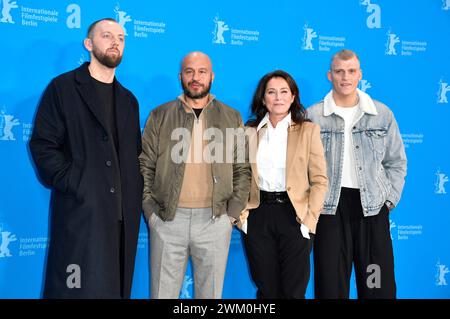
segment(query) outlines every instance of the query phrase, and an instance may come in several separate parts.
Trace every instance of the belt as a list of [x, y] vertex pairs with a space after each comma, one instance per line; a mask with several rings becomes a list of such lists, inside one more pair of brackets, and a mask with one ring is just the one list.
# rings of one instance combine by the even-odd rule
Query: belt
[[290, 202], [287, 192], [269, 192], [261, 190], [260, 191], [260, 201], [261, 203], [272, 204], [284, 204]]

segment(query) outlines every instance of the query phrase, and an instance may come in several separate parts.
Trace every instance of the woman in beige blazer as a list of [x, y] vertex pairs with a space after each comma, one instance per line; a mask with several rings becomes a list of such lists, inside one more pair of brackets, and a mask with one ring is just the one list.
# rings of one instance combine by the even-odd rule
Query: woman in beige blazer
[[239, 226], [247, 234], [243, 237], [252, 277], [258, 289], [257, 298], [304, 298], [309, 279], [310, 269], [310, 254], [316, 226], [323, 204], [328, 182], [323, 148], [320, 137], [320, 127], [306, 120], [306, 111], [300, 102], [299, 91], [294, 79], [286, 72], [279, 70], [267, 74], [260, 80], [252, 101], [252, 119], [247, 123], [249, 140], [250, 158], [253, 175], [248, 205], [240, 215]]

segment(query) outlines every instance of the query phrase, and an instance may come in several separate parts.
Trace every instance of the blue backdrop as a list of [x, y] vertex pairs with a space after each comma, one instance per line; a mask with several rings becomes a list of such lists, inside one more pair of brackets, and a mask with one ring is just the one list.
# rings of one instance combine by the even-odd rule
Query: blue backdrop
[[[391, 215], [391, 232], [394, 248], [398, 298], [450, 298], [450, 231], [450, 185], [448, 181], [450, 172], [448, 127], [450, 116], [450, 62], [450, 0], [331, 0], [309, 1], [290, 0], [226, 1], [174, 1], [58, 0], [2, 0], [0, 19], [0, 200], [0, 298], [38, 298], [41, 292], [48, 237], [49, 192], [38, 181], [31, 163], [27, 145], [32, 129], [35, 110], [41, 94], [50, 80], [57, 75], [75, 68], [90, 57], [81, 45], [88, 25], [99, 18], [110, 17], [117, 18], [127, 31], [124, 59], [117, 72], [118, 79], [135, 94], [139, 101], [142, 128], [151, 109], [177, 96], [181, 91], [177, 76], [180, 59], [191, 50], [202, 50], [211, 56], [216, 76], [212, 91], [219, 99], [238, 109], [246, 121], [250, 102], [257, 82], [264, 73], [280, 68], [292, 73], [299, 85], [303, 104], [308, 106], [323, 98], [330, 88], [326, 75], [331, 55], [343, 47], [356, 50], [362, 62], [363, 77], [361, 89], [388, 105], [394, 112], [404, 139], [408, 160], [408, 173], [401, 202]], [[251, 281], [239, 231], [235, 230], [232, 237], [223, 298], [255, 298], [255, 288]], [[136, 298], [149, 298], [148, 236], [146, 224], [142, 220], [132, 294]], [[181, 295], [182, 299], [192, 297], [192, 274], [189, 266]], [[306, 297], [313, 297], [312, 279]], [[355, 283], [350, 294], [355, 297]]]

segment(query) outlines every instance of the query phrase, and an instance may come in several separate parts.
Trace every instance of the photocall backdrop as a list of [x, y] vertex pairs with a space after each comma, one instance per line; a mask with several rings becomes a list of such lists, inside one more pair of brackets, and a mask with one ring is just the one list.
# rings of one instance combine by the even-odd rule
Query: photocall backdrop
[[[450, 80], [450, 0], [340, 0], [301, 1], [291, 0], [164, 1], [68, 0], [2, 0], [0, 16], [0, 234], [0, 298], [39, 298], [41, 294], [46, 254], [48, 246], [49, 199], [50, 191], [39, 183], [30, 159], [28, 145], [37, 104], [43, 91], [52, 78], [89, 60], [89, 55], [82, 45], [89, 23], [104, 17], [115, 17], [127, 32], [124, 59], [116, 72], [118, 80], [136, 95], [140, 104], [141, 125], [143, 129], [150, 111], [157, 106], [178, 96], [181, 91], [178, 76], [180, 61], [184, 55], [193, 50], [200, 50], [210, 55], [216, 76], [211, 90], [219, 99], [239, 110], [245, 122], [249, 115], [249, 105], [258, 80], [266, 73], [275, 69], [283, 69], [293, 75], [299, 85], [302, 103], [307, 107], [322, 99], [331, 87], [326, 77], [331, 55], [344, 47], [354, 50], [359, 54], [363, 74], [360, 89], [388, 105], [394, 112], [404, 140], [408, 161], [408, 173], [402, 199], [390, 216], [390, 229], [395, 253], [395, 272], [399, 298], [450, 298], [450, 205], [449, 162]], [[235, 228], [232, 237], [223, 293], [223, 298], [254, 298], [256, 289], [251, 280], [242, 242], [242, 233]], [[142, 218], [132, 292], [132, 298], [149, 298], [149, 250], [147, 226]], [[189, 263], [180, 298], [193, 298], [193, 281], [191, 267]], [[312, 272], [306, 298], [313, 298]], [[355, 285], [352, 281], [351, 296], [356, 297]]]

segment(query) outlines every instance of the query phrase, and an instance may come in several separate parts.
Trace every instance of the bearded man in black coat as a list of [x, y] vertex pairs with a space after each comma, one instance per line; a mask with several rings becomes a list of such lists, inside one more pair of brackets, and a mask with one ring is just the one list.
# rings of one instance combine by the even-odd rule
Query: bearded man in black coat
[[94, 22], [89, 28], [84, 44], [90, 55], [91, 61], [74, 70], [54, 78], [47, 87], [40, 101], [30, 142], [30, 150], [39, 176], [44, 184], [51, 189], [50, 241], [43, 298], [130, 298], [140, 220], [142, 195], [142, 177], [140, 173], [138, 157], [141, 152], [141, 138], [138, 102], [132, 93], [121, 85], [115, 77], [115, 69], [121, 62], [125, 41], [124, 29], [114, 20], [108, 18]]

